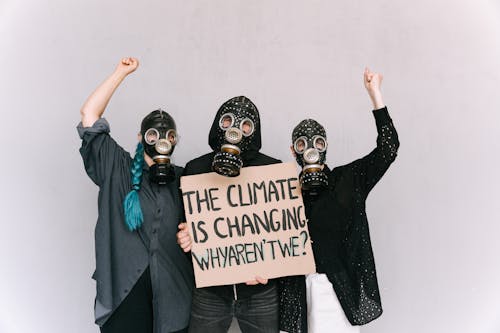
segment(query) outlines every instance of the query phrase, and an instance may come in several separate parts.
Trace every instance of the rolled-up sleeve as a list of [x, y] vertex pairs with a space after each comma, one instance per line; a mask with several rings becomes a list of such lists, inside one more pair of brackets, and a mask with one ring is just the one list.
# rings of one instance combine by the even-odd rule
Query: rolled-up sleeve
[[83, 127], [81, 121], [77, 127], [78, 134], [82, 140], [80, 151], [84, 164], [86, 172], [95, 184], [101, 186], [107, 178], [111, 176], [111, 172], [117, 160], [125, 159], [129, 159], [130, 155], [121, 148], [110, 135], [110, 126], [106, 119], [100, 118], [90, 127]]

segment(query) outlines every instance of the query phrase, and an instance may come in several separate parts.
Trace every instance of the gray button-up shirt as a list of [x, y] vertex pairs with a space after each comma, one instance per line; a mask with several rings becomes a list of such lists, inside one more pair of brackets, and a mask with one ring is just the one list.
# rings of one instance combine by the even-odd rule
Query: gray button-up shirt
[[102, 117], [93, 126], [84, 128], [80, 122], [77, 128], [83, 144], [80, 150], [88, 176], [99, 186], [98, 209], [98, 217], [95, 232], [96, 270], [93, 277], [98, 285], [95, 306], [95, 321], [101, 327], [128, 294], [144, 271], [149, 265], [150, 269], [153, 294], [154, 324], [155, 332], [169, 332], [183, 329], [188, 325], [193, 285], [193, 274], [191, 262], [176, 242], [177, 226], [183, 216], [181, 199], [179, 193], [179, 179], [183, 168], [175, 167], [176, 180], [163, 186], [149, 181], [148, 166], [144, 165], [143, 174], [139, 196], [144, 219], [144, 223], [138, 231], [132, 232], [127, 229], [124, 220], [123, 200], [131, 188], [131, 167], [132, 159], [129, 153], [122, 149], [109, 135], [109, 123]]

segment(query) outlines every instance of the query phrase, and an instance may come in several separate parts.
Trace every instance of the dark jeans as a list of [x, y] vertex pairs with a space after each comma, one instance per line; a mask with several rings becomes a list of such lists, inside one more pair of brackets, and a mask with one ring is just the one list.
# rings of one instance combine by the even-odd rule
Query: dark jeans
[[[102, 333], [153, 333], [153, 308], [152, 301], [153, 297], [149, 267], [142, 275], [124, 300], [100, 329]], [[187, 333], [187, 329], [176, 332], [177, 333]]]
[[193, 299], [189, 329], [189, 333], [227, 333], [234, 316], [238, 321], [240, 328], [243, 333], [275, 333], [279, 332], [279, 307], [277, 285], [273, 287], [262, 292], [253, 295], [247, 298], [235, 300], [234, 299], [221, 297], [214, 293], [203, 288], [194, 290]]

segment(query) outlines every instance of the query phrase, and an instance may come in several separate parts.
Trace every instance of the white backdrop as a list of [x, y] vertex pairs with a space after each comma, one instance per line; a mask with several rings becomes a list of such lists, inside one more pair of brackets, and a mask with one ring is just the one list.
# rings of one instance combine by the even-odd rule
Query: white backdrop
[[401, 145], [399, 157], [368, 199], [368, 211], [385, 315], [361, 329], [363, 333], [394, 332], [500, 332], [500, 214], [498, 210], [500, 120], [499, 96], [500, 80], [500, 2], [491, 0], [353, 1], [308, 0], [192, 1], [4, 0], [0, 2], [0, 108], [2, 123], [1, 193], [0, 272], [0, 333], [99, 332], [93, 321], [94, 282], [90, 278], [94, 268], [93, 230], [97, 211], [97, 189], [86, 176], [78, 151], [80, 142], [75, 127], [79, 119], [79, 108], [94, 88], [110, 73], [121, 56], [138, 56], [142, 65], [117, 91], [105, 114], [112, 126], [112, 136], [128, 150], [133, 150], [141, 118], [161, 105], [175, 117], [182, 137], [174, 158], [179, 165], [209, 150], [206, 137], [217, 107], [229, 97], [243, 94], [251, 98], [262, 112], [264, 153], [289, 161], [290, 131], [299, 120], [311, 116], [326, 125], [329, 141], [328, 164], [340, 165], [368, 153], [375, 145], [376, 133], [369, 100], [361, 81], [365, 64], [384, 74], [383, 94], [400, 135]]

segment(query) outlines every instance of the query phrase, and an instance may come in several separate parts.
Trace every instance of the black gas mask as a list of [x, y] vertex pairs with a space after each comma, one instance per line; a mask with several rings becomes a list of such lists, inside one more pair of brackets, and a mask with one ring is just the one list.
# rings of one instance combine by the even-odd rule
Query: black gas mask
[[142, 120], [141, 127], [142, 143], [146, 154], [155, 162], [149, 169], [149, 176], [152, 182], [160, 184], [165, 184], [176, 178], [174, 169], [170, 162], [171, 156], [177, 142], [177, 137], [176, 126], [174, 120], [167, 112], [161, 110], [157, 110], [152, 112]]
[[297, 162], [302, 168], [300, 179], [301, 186], [304, 191], [309, 194], [314, 195], [318, 194], [328, 186], [328, 177], [323, 171], [323, 166], [326, 159], [327, 143], [325, 130], [319, 123], [311, 119], [307, 119], [300, 122], [294, 129], [292, 135], [293, 148], [295, 152]]
[[241, 96], [231, 99], [222, 105], [217, 114], [216, 120], [219, 124], [213, 126], [211, 132], [210, 143], [212, 147], [217, 146], [220, 150], [215, 154], [212, 165], [214, 171], [221, 175], [232, 177], [238, 176], [243, 165], [242, 154], [254, 148], [255, 144], [254, 139], [259, 126], [259, 117], [257, 109], [253, 103], [247, 97]]

